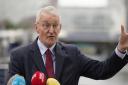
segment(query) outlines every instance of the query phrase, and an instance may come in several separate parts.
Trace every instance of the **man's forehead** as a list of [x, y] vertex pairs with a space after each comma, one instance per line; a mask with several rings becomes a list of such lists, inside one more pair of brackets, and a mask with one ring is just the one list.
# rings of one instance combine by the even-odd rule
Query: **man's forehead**
[[49, 23], [54, 24], [55, 23], [59, 23], [59, 21], [55, 20], [40, 20], [40, 23]]
[[59, 22], [59, 17], [58, 16], [46, 15], [42, 15], [41, 17], [40, 15], [40, 20], [38, 21], [43, 22]]

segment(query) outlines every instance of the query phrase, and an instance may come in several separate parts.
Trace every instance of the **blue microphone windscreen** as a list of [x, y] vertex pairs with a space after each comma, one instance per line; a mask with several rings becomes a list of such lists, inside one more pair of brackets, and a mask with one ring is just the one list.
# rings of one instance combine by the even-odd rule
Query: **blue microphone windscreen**
[[24, 77], [20, 76], [16, 76], [16, 78], [12, 81], [12, 85], [26, 85], [26, 83]]

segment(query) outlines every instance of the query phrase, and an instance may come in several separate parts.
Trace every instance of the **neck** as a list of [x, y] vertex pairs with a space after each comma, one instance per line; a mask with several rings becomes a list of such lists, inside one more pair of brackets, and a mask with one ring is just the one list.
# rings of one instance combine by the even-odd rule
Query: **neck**
[[56, 43], [50, 44], [44, 43], [46, 42], [41, 41], [40, 37], [39, 40], [46, 48], [50, 48], [54, 47]]

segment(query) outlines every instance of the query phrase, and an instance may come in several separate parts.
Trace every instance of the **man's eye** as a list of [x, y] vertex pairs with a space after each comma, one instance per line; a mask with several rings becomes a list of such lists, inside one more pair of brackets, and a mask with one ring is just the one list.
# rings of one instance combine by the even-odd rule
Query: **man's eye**
[[53, 27], [57, 27], [59, 25], [56, 24], [54, 25], [53, 26]]
[[50, 25], [48, 24], [42, 24], [43, 27], [50, 27]]

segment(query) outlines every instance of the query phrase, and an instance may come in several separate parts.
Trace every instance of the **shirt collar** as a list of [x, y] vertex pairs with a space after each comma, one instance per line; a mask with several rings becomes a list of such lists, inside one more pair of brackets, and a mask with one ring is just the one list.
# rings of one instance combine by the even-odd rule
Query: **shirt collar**
[[[48, 48], [47, 48], [39, 39], [38, 37], [37, 43], [39, 47], [41, 54], [41, 55], [45, 55], [44, 54]], [[53, 45], [51, 45], [53, 46], [49, 48], [53, 55], [54, 55], [54, 50], [53, 50], [56, 44], [56, 43]]]

